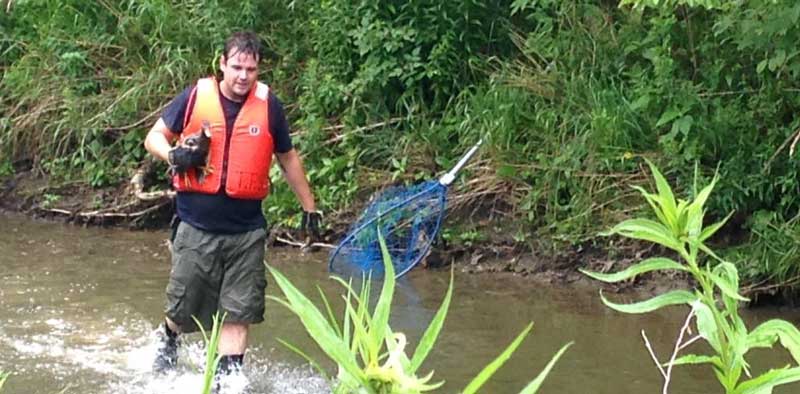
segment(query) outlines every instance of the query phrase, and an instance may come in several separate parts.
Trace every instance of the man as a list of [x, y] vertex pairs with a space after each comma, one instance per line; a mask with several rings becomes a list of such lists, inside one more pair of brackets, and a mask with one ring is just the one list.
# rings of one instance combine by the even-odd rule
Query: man
[[[218, 372], [228, 373], [241, 368], [246, 347], [249, 325], [263, 321], [266, 280], [264, 264], [266, 225], [260, 205], [269, 192], [269, 170], [273, 153], [277, 158], [285, 177], [303, 208], [303, 230], [318, 238], [320, 217], [298, 153], [293, 148], [282, 106], [266, 84], [257, 81], [262, 50], [260, 39], [251, 32], [237, 32], [226, 40], [219, 64], [223, 79], [204, 78], [184, 91], [170, 103], [145, 139], [145, 147], [152, 155], [169, 163], [173, 173], [173, 186], [177, 189], [176, 206], [178, 225], [173, 229], [172, 268], [167, 289], [166, 317], [160, 345], [154, 364], [155, 371], [166, 372], [177, 365], [178, 334], [199, 330], [192, 317], [196, 317], [206, 329], [210, 328], [213, 315], [218, 311], [225, 314], [218, 351], [222, 356]], [[210, 129], [210, 139], [198, 143], [206, 129]]]

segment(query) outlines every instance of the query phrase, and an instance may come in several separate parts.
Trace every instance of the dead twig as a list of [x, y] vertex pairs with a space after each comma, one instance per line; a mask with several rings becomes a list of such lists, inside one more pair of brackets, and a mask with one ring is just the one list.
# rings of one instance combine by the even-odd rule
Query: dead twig
[[790, 286], [800, 283], [800, 274], [784, 281], [777, 283], [765, 286], [761, 286], [761, 284], [766, 282], [766, 280], [750, 286], [743, 288], [743, 293], [747, 294], [751, 294], [757, 292], [764, 292], [772, 290]]
[[161, 190], [148, 192], [144, 192], [144, 180], [146, 176], [152, 169], [153, 163], [152, 159], [146, 159], [142, 165], [135, 171], [129, 183], [135, 197], [140, 201], [152, 201], [166, 198], [173, 199], [176, 193], [174, 190]]
[[[171, 202], [166, 201], [159, 204], [154, 205], [139, 211], [130, 213], [118, 212], [113, 212], [114, 210], [119, 209], [127, 205], [122, 206], [107, 210], [102, 210], [78, 212], [55, 208], [49, 208], [37, 207], [38, 210], [51, 213], [60, 214], [72, 217], [78, 217], [86, 219], [103, 218], [137, 218], [159, 209]], [[112, 212], [107, 212], [107, 211], [111, 210]]]
[[673, 351], [669, 360], [666, 364], [666, 370], [661, 364], [658, 359], [644, 330], [640, 331], [647, 349], [656, 366], [664, 379], [662, 394], [667, 394], [673, 368], [679, 352], [703, 337], [697, 335], [684, 342], [684, 337], [686, 333], [691, 331], [690, 327], [691, 321], [694, 316], [694, 310], [689, 312], [689, 313], [680, 331], [676, 342], [674, 346]]
[[[407, 118], [403, 117], [399, 117], [397, 118], [392, 118], [388, 120], [356, 128], [350, 131], [344, 133], [336, 134], [331, 138], [323, 142], [326, 144], [332, 144], [340, 141], [348, 135], [356, 134], [367, 131], [387, 126], [398, 123]], [[334, 132], [345, 129], [346, 126], [341, 124], [323, 128], [322, 131], [334, 131]], [[293, 137], [304, 133], [303, 129], [290, 134]]]
[[800, 129], [797, 129], [794, 134], [794, 138], [791, 144], [790, 149], [789, 155], [792, 156], [795, 150], [796, 145], [798, 141], [800, 138]]
[[164, 110], [169, 103], [166, 103], [155, 110], [146, 115], [134, 123], [128, 125], [116, 127], [110, 126], [105, 127], [104, 129], [106, 132], [115, 131], [125, 131], [131, 129], [140, 127], [143, 124], [154, 117], [157, 114]]
[[784, 141], [779, 147], [767, 161], [764, 165], [762, 169], [762, 174], [766, 174], [769, 170], [772, 163], [776, 158], [791, 141], [789, 153], [790, 158], [793, 154], [797, 143], [800, 138], [800, 128], [791, 135], [787, 137]]
[[661, 365], [644, 330], [642, 330], [641, 333], [642, 336], [649, 354], [650, 354], [651, 358], [662, 376], [665, 380], [668, 379], [665, 371]]
[[289, 235], [286, 235], [286, 237], [278, 236], [274, 239], [277, 241], [290, 246], [300, 247], [301, 249], [316, 248], [323, 248], [332, 249], [337, 246], [327, 243], [319, 242], [312, 242], [310, 243], [298, 241]]

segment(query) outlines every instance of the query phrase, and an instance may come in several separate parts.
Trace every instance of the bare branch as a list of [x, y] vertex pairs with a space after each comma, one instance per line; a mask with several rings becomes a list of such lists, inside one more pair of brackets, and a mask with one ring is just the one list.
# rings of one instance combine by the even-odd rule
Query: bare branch
[[688, 315], [679, 333], [679, 335], [674, 347], [673, 352], [667, 366], [665, 381], [663, 389], [663, 394], [667, 394], [672, 370], [674, 366], [674, 363], [680, 350], [697, 340], [698, 336], [691, 339], [685, 344], [683, 342], [684, 335], [690, 330], [691, 321], [694, 316], [694, 310], [691, 310]]
[[656, 366], [664, 379], [668, 379], [666, 373], [659, 362], [655, 353], [651, 345], [649, 340], [646, 335], [644, 330], [642, 329], [641, 334], [643, 338], [647, 349]]

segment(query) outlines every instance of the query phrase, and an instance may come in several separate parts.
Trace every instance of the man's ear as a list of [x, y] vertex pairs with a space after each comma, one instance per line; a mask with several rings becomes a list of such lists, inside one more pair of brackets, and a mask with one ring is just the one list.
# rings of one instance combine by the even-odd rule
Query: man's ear
[[220, 61], [219, 65], [221, 72], [223, 67], [224, 66], [226, 65], [226, 58], [224, 54], [221, 54], [220, 57]]

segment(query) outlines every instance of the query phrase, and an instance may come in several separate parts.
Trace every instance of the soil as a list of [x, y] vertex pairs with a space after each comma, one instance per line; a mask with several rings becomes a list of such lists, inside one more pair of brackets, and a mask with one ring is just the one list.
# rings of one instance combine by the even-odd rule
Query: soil
[[138, 199], [134, 194], [133, 185], [127, 183], [109, 187], [92, 187], [82, 182], [53, 182], [46, 175], [25, 169], [5, 178], [0, 178], [0, 211], [9, 211], [22, 213], [32, 217], [44, 218], [84, 225], [113, 226], [122, 226], [134, 229], [158, 228], [169, 222], [172, 215], [172, 200], [167, 197], [145, 200]]

